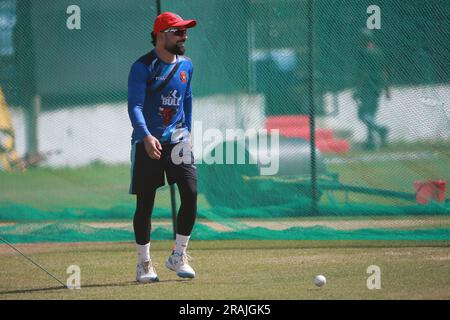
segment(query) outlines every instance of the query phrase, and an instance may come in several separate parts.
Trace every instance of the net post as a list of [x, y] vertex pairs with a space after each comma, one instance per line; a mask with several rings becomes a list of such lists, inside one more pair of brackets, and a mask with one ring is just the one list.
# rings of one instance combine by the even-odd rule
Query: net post
[[170, 186], [170, 190], [171, 206], [172, 216], [173, 234], [173, 239], [176, 239], [176, 229], [177, 231], [176, 220], [177, 215], [176, 208], [176, 200], [175, 185], [173, 184], [171, 185]]
[[315, 111], [314, 90], [314, 48], [313, 50], [314, 42], [314, 0], [308, 0], [308, 71], [308, 80], [309, 102], [309, 113], [310, 135], [311, 179], [311, 214], [315, 217], [318, 213], [317, 184], [317, 168], [316, 164], [315, 133], [315, 117], [316, 109]]
[[[176, 239], [176, 228], [177, 230], [176, 221], [177, 214], [176, 207], [176, 196], [175, 187], [173, 183], [171, 186], [170, 184], [170, 191], [171, 209], [172, 215], [173, 235], [173, 239]], [[161, 13], [161, 0], [156, 0], [157, 14], [158, 15], [162, 14]]]
[[156, 0], [157, 11], [157, 15], [160, 15], [161, 13], [161, 2], [160, 0]]

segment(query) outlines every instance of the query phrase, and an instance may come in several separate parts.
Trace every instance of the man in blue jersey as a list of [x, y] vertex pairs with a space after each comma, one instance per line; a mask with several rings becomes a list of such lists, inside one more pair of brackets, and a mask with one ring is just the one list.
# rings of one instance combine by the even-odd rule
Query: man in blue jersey
[[131, 178], [130, 193], [136, 195], [137, 203], [133, 223], [138, 256], [136, 278], [137, 282], [148, 282], [159, 281], [151, 260], [150, 249], [151, 218], [157, 188], [165, 185], [165, 173], [169, 184], [177, 183], [180, 194], [181, 203], [176, 222], [177, 229], [175, 245], [171, 254], [166, 262], [166, 266], [180, 277], [187, 278], [195, 278], [195, 272], [189, 264], [186, 249], [196, 219], [197, 203], [197, 177], [194, 159], [190, 146], [190, 137], [192, 118], [192, 98], [191, 83], [193, 68], [191, 60], [184, 56], [188, 29], [196, 26], [196, 20], [184, 20], [174, 13], [164, 12], [156, 18], [152, 33], [152, 39], [155, 49], [138, 59], [131, 67], [128, 82], [128, 113], [133, 127], [131, 159]]

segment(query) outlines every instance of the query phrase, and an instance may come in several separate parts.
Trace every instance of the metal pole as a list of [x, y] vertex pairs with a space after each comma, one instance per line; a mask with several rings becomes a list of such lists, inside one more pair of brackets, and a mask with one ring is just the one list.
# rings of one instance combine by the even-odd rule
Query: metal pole
[[41, 109], [41, 98], [39, 95], [35, 95], [32, 100], [31, 106], [27, 111], [26, 115], [27, 131], [27, 138], [26, 142], [27, 150], [27, 154], [31, 157], [39, 153], [38, 138], [38, 120]]
[[35, 68], [34, 35], [31, 21], [32, 13], [32, 4], [31, 0], [17, 1], [17, 27], [15, 31], [15, 43], [17, 55], [17, 72], [19, 76], [18, 80], [21, 93], [21, 104], [24, 111], [26, 124], [26, 153], [30, 156], [38, 154], [38, 118], [41, 106], [41, 99], [37, 94]]
[[175, 185], [173, 184], [171, 185], [170, 186], [170, 191], [171, 203], [172, 213], [173, 231], [173, 239], [176, 239], [177, 225], [176, 220], [177, 222], [177, 213], [176, 206], [177, 208], [176, 200]]
[[309, 102], [309, 113], [310, 135], [311, 179], [311, 215], [318, 215], [318, 205], [317, 182], [316, 150], [315, 145], [315, 112], [316, 114], [314, 96], [314, 0], [308, 0], [308, 80]]
[[159, 0], [156, 1], [157, 7], [157, 15], [160, 15], [161, 13], [161, 1]]
[[[175, 185], [173, 184], [169, 186], [170, 188], [171, 207], [172, 213], [173, 234], [173, 239], [177, 238], [176, 237], [176, 232], [177, 228], [176, 224], [177, 216], [177, 209], [176, 198]], [[161, 15], [161, 2], [160, 0], [156, 0], [157, 10], [157, 15]]]

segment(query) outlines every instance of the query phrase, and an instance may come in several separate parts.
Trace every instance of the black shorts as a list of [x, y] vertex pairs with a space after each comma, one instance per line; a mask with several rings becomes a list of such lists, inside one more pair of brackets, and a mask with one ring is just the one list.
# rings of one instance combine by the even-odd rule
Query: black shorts
[[[146, 152], [143, 143], [137, 143], [132, 146], [131, 155], [131, 181], [129, 193], [132, 194], [145, 193], [146, 190], [157, 189], [157, 188], [165, 185], [165, 172], [169, 185], [190, 179], [197, 180], [196, 168], [194, 162], [194, 157], [192, 151], [188, 150], [188, 154], [184, 156], [190, 157], [189, 161], [182, 162], [178, 164], [181, 161], [174, 163], [171, 155], [174, 147], [179, 144], [163, 145], [162, 149], [161, 159], [157, 160], [150, 158]], [[182, 152], [178, 155], [183, 156]]]

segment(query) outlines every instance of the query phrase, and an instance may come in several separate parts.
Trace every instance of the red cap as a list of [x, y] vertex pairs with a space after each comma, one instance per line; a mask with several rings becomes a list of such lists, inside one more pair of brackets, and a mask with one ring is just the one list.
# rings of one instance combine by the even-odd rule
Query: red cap
[[196, 26], [197, 22], [196, 20], [183, 20], [179, 15], [169, 12], [165, 12], [157, 16], [157, 17], [154, 23], [154, 27], [152, 33], [155, 34], [162, 31], [172, 27], [178, 27], [191, 28]]

